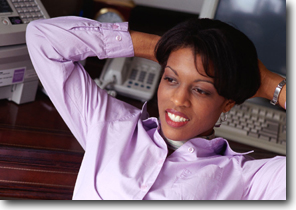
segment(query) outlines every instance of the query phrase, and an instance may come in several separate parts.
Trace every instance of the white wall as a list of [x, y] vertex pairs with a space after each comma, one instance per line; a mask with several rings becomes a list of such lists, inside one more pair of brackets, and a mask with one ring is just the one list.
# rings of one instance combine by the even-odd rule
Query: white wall
[[134, 0], [134, 2], [138, 5], [149, 6], [166, 9], [174, 10], [183, 12], [187, 12], [197, 14], [199, 14], [204, 0]]

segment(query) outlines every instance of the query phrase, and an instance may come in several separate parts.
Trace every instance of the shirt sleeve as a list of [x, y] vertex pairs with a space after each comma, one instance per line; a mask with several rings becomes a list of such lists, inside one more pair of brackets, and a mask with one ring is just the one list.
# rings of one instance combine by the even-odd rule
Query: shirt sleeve
[[244, 164], [243, 171], [243, 175], [246, 185], [246, 191], [244, 199], [249, 200], [286, 200], [286, 158], [284, 157], [279, 156], [269, 159], [265, 159], [249, 160]]
[[83, 148], [85, 148], [87, 134], [88, 130], [94, 122], [112, 121], [115, 117], [126, 114], [120, 110], [125, 109], [129, 106], [113, 98], [108, 96], [105, 91], [99, 89], [78, 61], [82, 60], [90, 56], [96, 56], [101, 59], [119, 57], [130, 57], [134, 55], [133, 47], [130, 35], [128, 31], [128, 23], [101, 23], [97, 21], [78, 17], [61, 17], [57, 18], [33, 21], [27, 27], [26, 39], [29, 53], [34, 67], [38, 76], [51, 100], [70, 129]]

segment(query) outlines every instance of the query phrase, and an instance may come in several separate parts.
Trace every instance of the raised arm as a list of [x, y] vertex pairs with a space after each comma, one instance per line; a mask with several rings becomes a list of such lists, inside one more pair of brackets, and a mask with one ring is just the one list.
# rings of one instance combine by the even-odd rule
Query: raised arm
[[114, 99], [108, 96], [105, 91], [100, 90], [78, 61], [90, 56], [96, 56], [100, 58], [127, 57], [134, 55], [132, 41], [128, 29], [128, 23], [101, 23], [96, 21], [78, 17], [60, 17], [56, 18], [33, 21], [27, 26], [27, 44], [31, 59], [39, 78], [53, 103], [66, 123], [82, 146], [85, 147], [86, 144], [85, 140], [89, 130], [96, 123], [100, 122], [111, 121], [120, 117], [119, 111], [122, 107], [126, 111], [126, 107]]
[[157, 43], [161, 36], [150, 34], [134, 31], [130, 31], [131, 36], [134, 48], [134, 50], [135, 56], [140, 57], [146, 58], [157, 62], [157, 61], [154, 55], [154, 49]]
[[[260, 60], [259, 59], [258, 63], [261, 75], [261, 85], [254, 97], [260, 97], [265, 98], [269, 100], [272, 100], [276, 87], [278, 86], [280, 82], [284, 80], [285, 79], [281, 76], [268, 70]], [[286, 85], [284, 85], [279, 95], [278, 100], [278, 104], [283, 108], [287, 108], [285, 107], [286, 99]]]

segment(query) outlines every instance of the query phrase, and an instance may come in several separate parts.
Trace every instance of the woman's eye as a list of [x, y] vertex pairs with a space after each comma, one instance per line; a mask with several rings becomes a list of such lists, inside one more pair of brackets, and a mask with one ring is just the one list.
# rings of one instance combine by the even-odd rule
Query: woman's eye
[[205, 91], [203, 91], [203, 90], [199, 88], [195, 88], [194, 90], [199, 94], [204, 95], [209, 95], [209, 93]]
[[176, 83], [176, 80], [172, 78], [168, 77], [164, 77], [164, 81], [165, 80], [170, 83]]

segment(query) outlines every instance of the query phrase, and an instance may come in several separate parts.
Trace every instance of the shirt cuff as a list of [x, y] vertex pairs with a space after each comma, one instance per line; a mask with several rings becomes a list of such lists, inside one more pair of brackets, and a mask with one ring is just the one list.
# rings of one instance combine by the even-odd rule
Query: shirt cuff
[[103, 37], [105, 45], [105, 48], [106, 54], [108, 58], [123, 57], [132, 57], [134, 56], [134, 52], [132, 40], [130, 34], [128, 30], [128, 22], [124, 22], [122, 23], [102, 23], [101, 28], [103, 33]]

